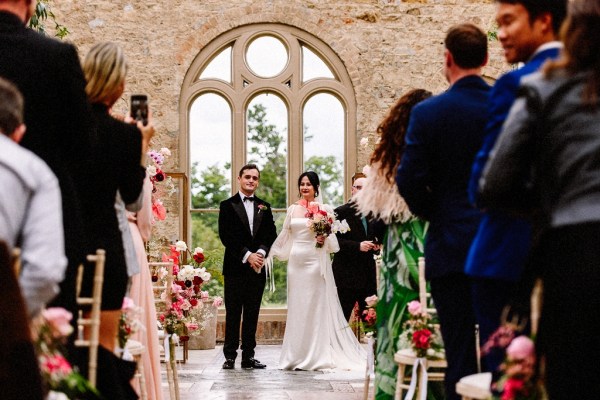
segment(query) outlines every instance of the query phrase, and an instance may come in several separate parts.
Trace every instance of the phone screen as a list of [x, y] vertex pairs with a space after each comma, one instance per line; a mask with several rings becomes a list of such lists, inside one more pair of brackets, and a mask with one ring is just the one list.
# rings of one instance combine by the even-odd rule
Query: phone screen
[[130, 109], [131, 117], [137, 121], [141, 121], [145, 126], [148, 122], [148, 97], [145, 95], [131, 95], [131, 107]]

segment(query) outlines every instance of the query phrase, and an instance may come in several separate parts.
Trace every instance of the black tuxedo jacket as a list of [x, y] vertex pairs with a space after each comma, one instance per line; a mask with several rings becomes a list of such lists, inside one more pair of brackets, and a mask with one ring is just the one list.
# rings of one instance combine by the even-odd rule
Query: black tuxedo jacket
[[339, 252], [335, 253], [332, 265], [336, 286], [342, 288], [363, 288], [376, 286], [376, 278], [375, 263], [372, 251], [366, 252], [360, 252], [360, 242], [375, 239], [375, 224], [367, 220], [367, 231], [366, 233], [360, 217], [349, 202], [335, 209], [338, 221], [346, 220], [350, 228], [349, 232], [336, 234], [340, 248]]
[[[241, 275], [250, 269], [249, 263], [242, 263], [243, 258], [247, 251], [254, 252], [262, 248], [267, 255], [277, 235], [270, 204], [255, 196], [254, 207], [253, 235], [250, 230], [248, 218], [240, 195], [237, 193], [230, 198], [221, 202], [219, 217], [219, 236], [225, 248], [223, 267], [223, 276], [230, 276]], [[264, 267], [261, 273], [264, 277]]]
[[21, 145], [35, 153], [47, 163], [57, 177], [61, 188], [66, 250], [70, 262], [84, 255], [85, 247], [81, 210], [79, 199], [85, 177], [81, 174], [87, 169], [91, 152], [91, 138], [92, 134], [90, 109], [85, 92], [85, 81], [75, 46], [42, 35], [28, 28], [15, 14], [0, 11], [0, 76], [13, 82], [22, 93], [25, 101], [24, 119], [27, 129]]

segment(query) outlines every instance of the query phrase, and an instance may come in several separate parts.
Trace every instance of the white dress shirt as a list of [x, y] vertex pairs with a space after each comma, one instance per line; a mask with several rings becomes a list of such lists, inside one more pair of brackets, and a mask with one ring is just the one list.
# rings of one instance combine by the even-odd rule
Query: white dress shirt
[[61, 198], [60, 190], [57, 179], [50, 169], [39, 157], [10, 140], [7, 136], [0, 133], [0, 239], [5, 241], [10, 248], [17, 246], [21, 248], [22, 267], [19, 279], [21, 290], [27, 306], [29, 315], [33, 316], [50, 300], [58, 294], [58, 283], [62, 281], [67, 263], [65, 253]]
[[[253, 230], [254, 212], [254, 201], [249, 201], [243, 200], [247, 197], [250, 197], [254, 199], [254, 195], [247, 196], [240, 191], [238, 193], [240, 197], [245, 208], [249, 223], [250, 233], [254, 234]], [[252, 253], [249, 251], [247, 251], [242, 260], [243, 264], [247, 262], [248, 258]], [[263, 255], [263, 257], [266, 256], [266, 252], [260, 248], [257, 252]]]

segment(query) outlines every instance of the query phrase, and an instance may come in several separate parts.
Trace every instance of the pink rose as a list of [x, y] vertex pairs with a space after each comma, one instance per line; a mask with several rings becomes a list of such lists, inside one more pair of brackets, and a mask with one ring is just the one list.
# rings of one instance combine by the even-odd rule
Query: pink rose
[[51, 307], [53, 308], [48, 308], [42, 311], [43, 318], [46, 320], [52, 332], [53, 337], [57, 338], [60, 337], [65, 337], [71, 334], [73, 330], [72, 326], [69, 324], [72, 319], [72, 314], [63, 308], [55, 307]]
[[378, 301], [378, 299], [377, 295], [372, 295], [374, 296], [370, 296], [365, 299], [366, 304], [370, 307], [372, 307], [376, 305]]
[[513, 360], [521, 360], [525, 359], [534, 355], [534, 345], [533, 341], [529, 337], [523, 336], [519, 336], [512, 340], [506, 351], [507, 357]]
[[223, 303], [223, 299], [221, 297], [217, 296], [216, 298], [215, 296], [213, 303], [214, 307], [220, 307]]
[[411, 315], [416, 316], [420, 314], [422, 310], [421, 309], [421, 305], [419, 301], [414, 300], [409, 303], [408, 304], [408, 310]]
[[133, 300], [132, 299], [128, 297], [124, 297], [123, 300], [122, 307], [122, 311], [126, 311], [131, 310], [135, 308], [135, 304]]

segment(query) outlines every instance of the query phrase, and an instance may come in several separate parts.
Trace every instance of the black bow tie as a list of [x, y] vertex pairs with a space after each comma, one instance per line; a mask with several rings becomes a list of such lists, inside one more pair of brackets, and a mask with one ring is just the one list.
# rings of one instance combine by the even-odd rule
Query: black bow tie
[[246, 201], [254, 201], [254, 197], [251, 197], [245, 196], [243, 200]]

